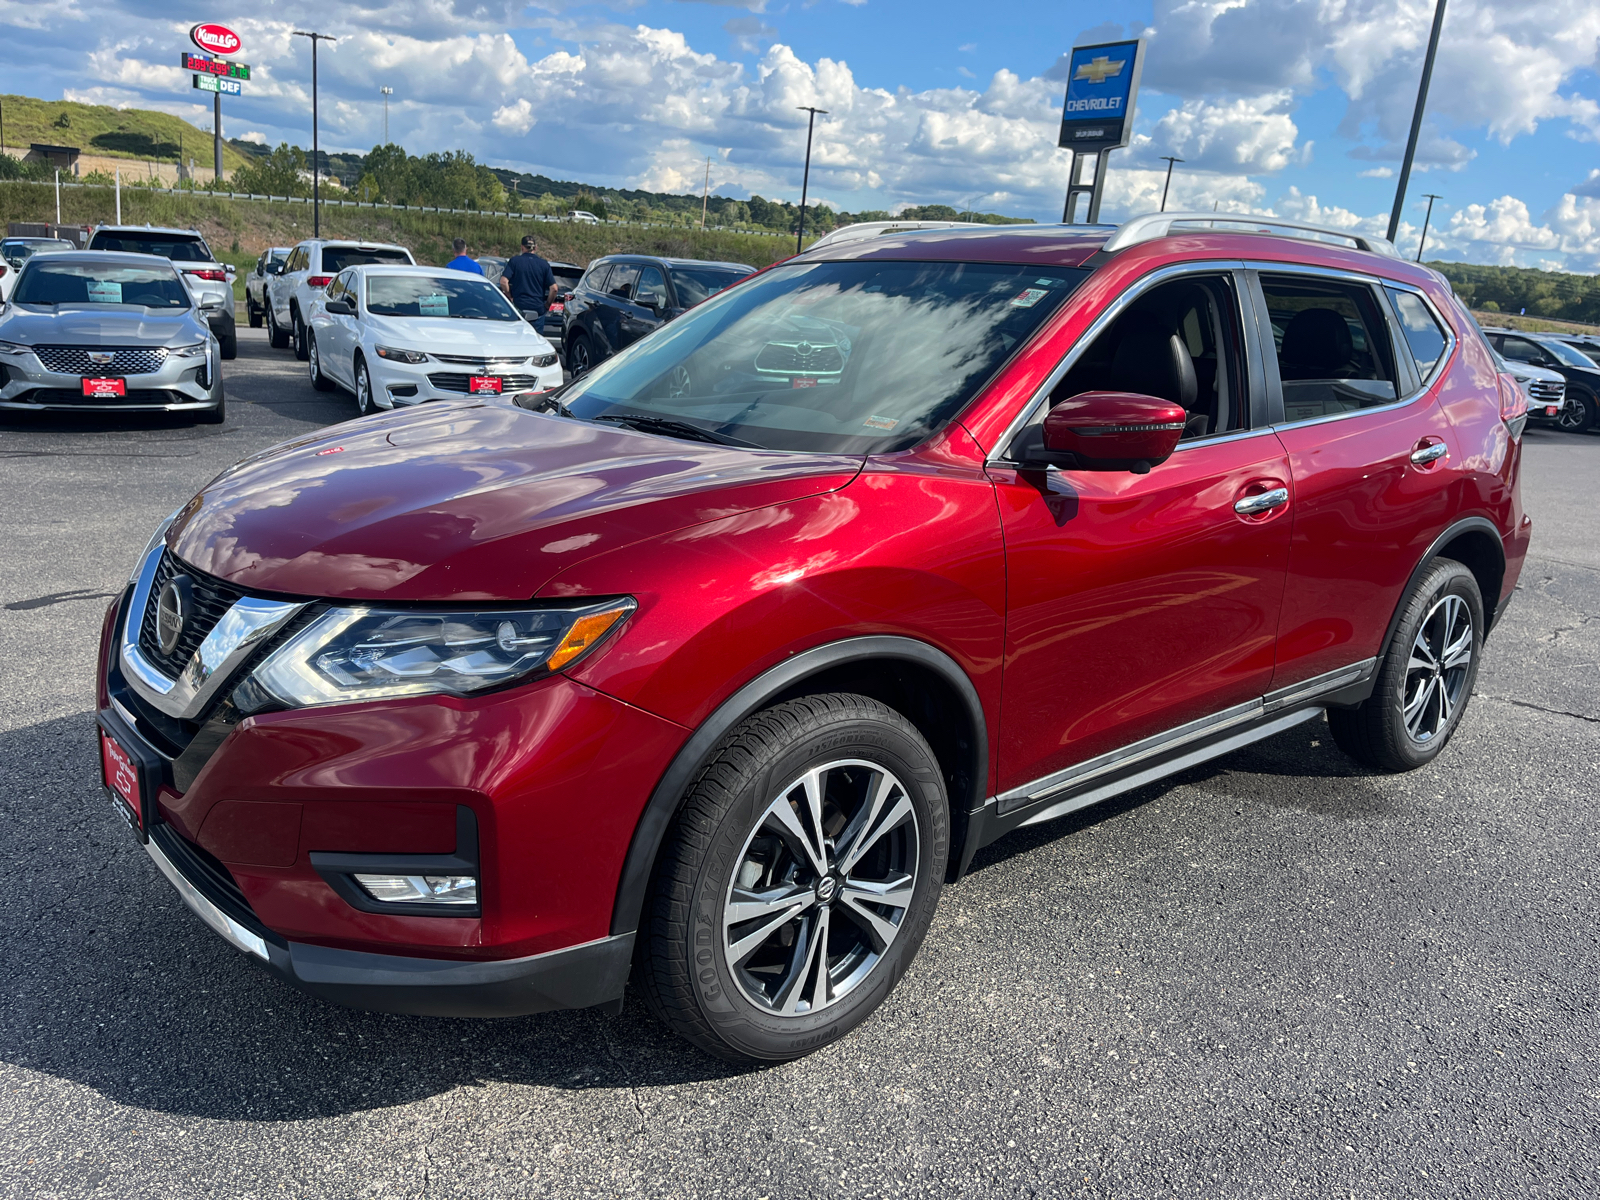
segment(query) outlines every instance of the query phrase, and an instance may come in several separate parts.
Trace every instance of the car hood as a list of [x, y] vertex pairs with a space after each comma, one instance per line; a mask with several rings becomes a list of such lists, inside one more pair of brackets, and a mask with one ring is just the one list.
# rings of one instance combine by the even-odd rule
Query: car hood
[[373, 336], [384, 344], [397, 344], [405, 348], [440, 354], [500, 356], [524, 356], [550, 352], [551, 346], [526, 321], [500, 322], [438, 318], [368, 317]]
[[251, 590], [303, 596], [416, 601], [531, 599], [550, 578], [582, 559], [655, 535], [840, 488], [860, 470], [860, 457], [749, 450], [671, 439], [537, 413], [504, 403], [488, 404], [438, 402], [334, 427], [243, 460], [212, 481], [182, 510], [167, 536], [171, 551], [195, 568]]
[[0, 339], [27, 345], [54, 344], [114, 344], [124, 346], [161, 346], [190, 342], [207, 336], [189, 309], [169, 314], [142, 308], [108, 310], [102, 307], [68, 306], [52, 309], [13, 305], [0, 319]]

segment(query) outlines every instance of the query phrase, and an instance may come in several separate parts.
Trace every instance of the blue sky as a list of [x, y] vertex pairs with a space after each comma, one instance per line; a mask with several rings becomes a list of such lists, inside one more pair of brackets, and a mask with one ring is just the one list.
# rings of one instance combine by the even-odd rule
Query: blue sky
[[[309, 144], [309, 59], [293, 28], [317, 27], [342, 39], [321, 55], [323, 145], [367, 150], [381, 137], [380, 85], [392, 86], [391, 135], [413, 151], [465, 148], [484, 161], [612, 185], [697, 191], [708, 154], [717, 191], [798, 199], [806, 103], [832, 110], [818, 128], [811, 192], [822, 201], [853, 210], [938, 202], [1058, 220], [1068, 156], [1053, 145], [1063, 86], [1057, 61], [1074, 43], [1141, 34], [1149, 46], [1133, 146], [1114, 155], [1105, 212], [1112, 220], [1159, 204], [1163, 154], [1181, 155], [1171, 207], [1267, 212], [1383, 232], [1432, 14], [1432, 0], [1189, 0], [1032, 6], [889, 0], [603, 0], [366, 0], [361, 8], [282, 0], [258, 16], [134, 0], [0, 0], [9, 49], [8, 91], [171, 110], [210, 126], [176, 61], [191, 22], [213, 20], [238, 30], [255, 73], [243, 99], [224, 101], [227, 133]], [[1591, 0], [1452, 0], [1401, 245], [1415, 248], [1423, 191], [1439, 192], [1429, 256], [1600, 271], [1600, 5]]]

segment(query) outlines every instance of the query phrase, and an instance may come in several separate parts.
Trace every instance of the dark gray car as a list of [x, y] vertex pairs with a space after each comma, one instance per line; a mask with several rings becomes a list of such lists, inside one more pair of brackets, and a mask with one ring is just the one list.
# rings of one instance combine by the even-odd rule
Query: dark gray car
[[202, 423], [221, 423], [226, 417], [219, 348], [208, 321], [208, 313], [167, 258], [140, 254], [76, 251], [37, 255], [27, 261], [8, 303], [0, 308], [0, 409], [183, 413]]
[[566, 366], [579, 374], [719, 291], [756, 271], [747, 264], [629, 255], [615, 255], [593, 261], [565, 305], [564, 322]]

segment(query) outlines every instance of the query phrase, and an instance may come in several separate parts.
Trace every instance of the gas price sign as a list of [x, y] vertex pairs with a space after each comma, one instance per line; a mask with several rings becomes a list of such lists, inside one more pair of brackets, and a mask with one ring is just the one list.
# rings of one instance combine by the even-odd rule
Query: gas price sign
[[185, 70], [243, 81], [248, 81], [251, 77], [249, 65], [241, 63], [221, 60], [188, 52], [182, 52], [180, 60], [181, 67]]

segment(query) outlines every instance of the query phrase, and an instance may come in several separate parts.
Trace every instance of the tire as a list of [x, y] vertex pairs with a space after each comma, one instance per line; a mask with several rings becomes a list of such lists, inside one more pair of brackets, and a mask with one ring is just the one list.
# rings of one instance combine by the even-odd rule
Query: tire
[[369, 371], [364, 359], [358, 356], [355, 361], [356, 404], [358, 415], [364, 416], [374, 411], [375, 405], [372, 396]]
[[220, 425], [226, 421], [226, 402], [225, 397], [219, 385], [218, 392], [218, 402], [215, 408], [198, 414], [195, 419], [195, 424]]
[[269, 343], [272, 348], [280, 350], [288, 348], [290, 341], [289, 333], [281, 329], [277, 324], [273, 310], [269, 307], [266, 312], [266, 320], [269, 338]]
[[320, 351], [317, 344], [315, 333], [307, 330], [306, 336], [308, 341], [307, 348], [308, 376], [315, 391], [327, 393], [336, 390], [336, 383], [322, 372]]
[[263, 314], [247, 296], [246, 302], [247, 318], [248, 324], [250, 328], [261, 328], [263, 324]]
[[572, 375], [577, 376], [586, 373], [594, 365], [592, 348], [589, 338], [581, 333], [575, 333], [570, 340], [570, 345], [566, 347], [567, 366]]
[[1575, 433], [1584, 433], [1600, 425], [1600, 404], [1593, 395], [1582, 392], [1571, 392], [1569, 396], [1570, 403], [1564, 406], [1556, 419], [1556, 426], [1564, 432]]
[[[798, 698], [751, 716], [729, 733], [692, 786], [660, 860], [643, 922], [639, 973], [647, 1003], [660, 1021], [711, 1055], [745, 1066], [796, 1059], [843, 1037], [868, 1017], [892, 990], [922, 943], [939, 896], [950, 846], [948, 801], [938, 762], [922, 736], [901, 714], [866, 696], [839, 693]], [[727, 920], [735, 902], [762, 915]], [[826, 950], [827, 984], [813, 957], [819, 945]], [[827, 840], [818, 848], [818, 824]]]
[[218, 338], [221, 359], [230, 361], [237, 359], [237, 331], [231, 328], [228, 333]]
[[309, 350], [307, 341], [308, 331], [299, 313], [295, 311], [292, 315], [293, 324], [292, 333], [294, 351], [297, 359], [304, 362], [308, 360]]
[[1398, 773], [1424, 766], [1440, 753], [1458, 726], [1472, 694], [1485, 631], [1484, 604], [1475, 578], [1468, 568], [1455, 560], [1439, 559], [1430, 566], [1405, 606], [1382, 664], [1371, 697], [1355, 709], [1329, 709], [1328, 718], [1334, 741], [1352, 759], [1378, 772]]

